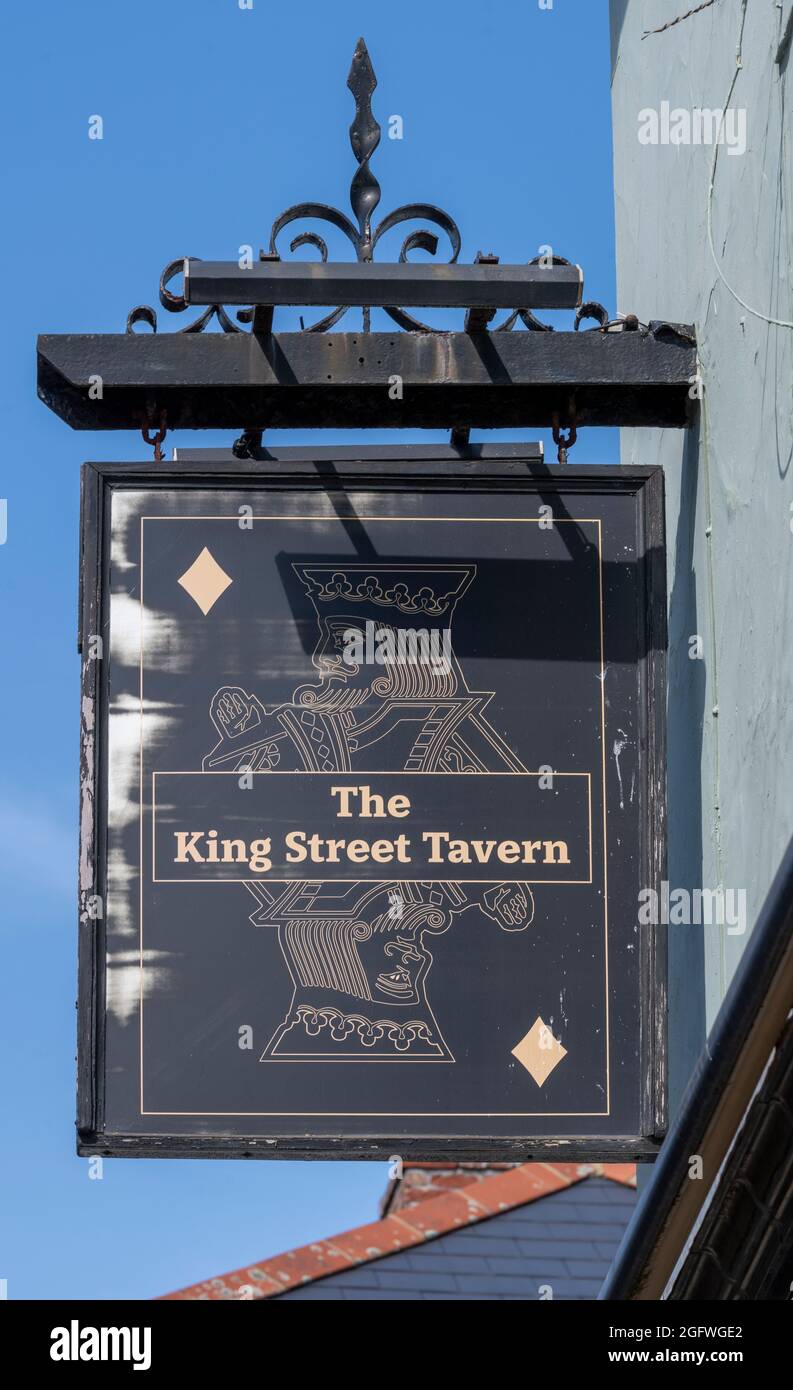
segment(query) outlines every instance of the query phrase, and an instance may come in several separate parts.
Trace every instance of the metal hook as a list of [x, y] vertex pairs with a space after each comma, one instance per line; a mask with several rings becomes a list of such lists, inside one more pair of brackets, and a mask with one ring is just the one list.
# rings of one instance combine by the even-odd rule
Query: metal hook
[[242, 459], [254, 459], [256, 452], [262, 448], [263, 429], [248, 429], [232, 443], [232, 452], [235, 458]]
[[156, 434], [152, 434], [148, 422], [142, 425], [141, 432], [144, 442], [149, 445], [154, 447], [154, 458], [155, 462], [159, 462], [163, 460], [164, 455], [161, 447], [167, 435], [166, 418], [167, 420], [166, 412], [162, 411], [160, 417], [160, 427]]
[[557, 447], [558, 464], [563, 465], [567, 463], [569, 449], [573, 447], [577, 440], [577, 429], [575, 423], [571, 423], [565, 437], [560, 427], [558, 414], [553, 415], [553, 439]]

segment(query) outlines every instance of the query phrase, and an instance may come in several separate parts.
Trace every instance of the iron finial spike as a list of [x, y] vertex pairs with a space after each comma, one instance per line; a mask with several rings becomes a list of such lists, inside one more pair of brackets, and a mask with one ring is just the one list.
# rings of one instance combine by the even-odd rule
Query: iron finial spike
[[371, 217], [381, 197], [380, 185], [369, 168], [369, 160], [379, 143], [381, 130], [371, 110], [371, 97], [378, 84], [364, 39], [359, 37], [353, 57], [347, 84], [356, 102], [356, 113], [350, 128], [350, 143], [359, 167], [351, 183], [350, 197], [351, 206], [358, 221], [362, 242], [359, 259], [369, 259]]

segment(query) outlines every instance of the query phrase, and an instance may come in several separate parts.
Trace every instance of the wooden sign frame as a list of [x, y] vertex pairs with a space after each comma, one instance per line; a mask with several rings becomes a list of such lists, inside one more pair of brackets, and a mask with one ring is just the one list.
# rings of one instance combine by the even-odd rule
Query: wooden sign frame
[[[245, 496], [280, 495], [272, 514], [281, 515], [284, 493], [330, 524], [340, 525], [364, 567], [376, 567], [359, 504], [363, 495], [398, 512], [406, 500], [436, 521], [439, 498], [448, 506], [478, 509], [482, 519], [512, 519], [516, 506], [568, 523], [568, 535], [578, 537], [566, 560], [592, 563], [593, 539], [582, 518], [599, 518], [599, 511], [577, 509], [583, 501], [631, 520], [636, 552], [622, 562], [614, 549], [616, 532], [598, 554], [601, 589], [601, 685], [635, 671], [634, 725], [626, 732], [603, 696], [603, 869], [619, 887], [620, 849], [606, 837], [606, 809], [619, 796], [624, 823], [636, 832], [635, 882], [625, 883], [623, 905], [642, 887], [659, 892], [665, 875], [665, 734], [666, 590], [663, 484], [661, 469], [545, 466], [527, 450], [523, 458], [507, 451], [397, 450], [285, 450], [278, 459], [159, 463], [87, 464], [83, 468], [80, 622], [82, 682], [77, 1151], [84, 1155], [182, 1157], [386, 1158], [397, 1155], [425, 1161], [652, 1160], [666, 1128], [666, 952], [663, 926], [627, 926], [623, 910], [616, 962], [635, 952], [635, 992], [623, 1015], [609, 975], [606, 942], [606, 1049], [615, 1049], [634, 1079], [619, 1106], [634, 1122], [617, 1131], [610, 1110], [608, 1126], [588, 1123], [583, 1133], [549, 1118], [547, 1126], [484, 1127], [485, 1113], [442, 1125], [426, 1115], [412, 1127], [373, 1121], [368, 1130], [340, 1116], [333, 1129], [312, 1120], [309, 1113], [266, 1126], [235, 1127], [221, 1114], [172, 1122], [154, 1109], [134, 1115], [128, 1097], [118, 1100], [125, 1065], [116, 1065], [139, 1024], [133, 995], [122, 1023], [107, 1014], [117, 986], [109, 978], [120, 960], [127, 970], [142, 968], [145, 953], [141, 938], [139, 967], [127, 960], [118, 931], [119, 891], [110, 871], [109, 779], [116, 775], [109, 736], [112, 701], [117, 697], [111, 591], [121, 594], [117, 567], [110, 573], [114, 514], [146, 492], [167, 510], [174, 497], [218, 491], [235, 518]], [[635, 603], [636, 661], [630, 659], [630, 643], [610, 625], [610, 604], [625, 603], [628, 589]], [[635, 750], [630, 787], [616, 748], [621, 738]], [[126, 555], [126, 596], [136, 596], [138, 556]], [[548, 1035], [557, 1046], [560, 1023], [549, 1023]], [[548, 565], [548, 578], [571, 575]], [[500, 902], [493, 912], [505, 926]]]

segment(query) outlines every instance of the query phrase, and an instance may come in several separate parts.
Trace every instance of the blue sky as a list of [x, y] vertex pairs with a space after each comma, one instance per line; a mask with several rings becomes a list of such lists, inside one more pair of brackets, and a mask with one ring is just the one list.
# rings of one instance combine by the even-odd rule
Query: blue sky
[[[372, 164], [383, 190], [380, 215], [407, 201], [433, 201], [453, 214], [463, 234], [463, 261], [492, 250], [506, 262], [526, 262], [545, 245], [585, 267], [585, 294], [615, 309], [613, 232], [607, 0], [556, 0], [549, 11], [534, 0], [400, 0], [398, 4], [338, 0], [240, 9], [237, 0], [40, 0], [14, 7], [2, 61], [0, 92], [4, 146], [3, 466], [0, 496], [8, 498], [8, 539], [0, 549], [0, 610], [5, 658], [0, 843], [3, 912], [2, 1105], [0, 1267], [10, 1298], [147, 1298], [372, 1219], [388, 1176], [385, 1165], [106, 1160], [100, 1182], [74, 1154], [78, 660], [76, 650], [79, 466], [83, 460], [138, 460], [151, 455], [138, 435], [74, 433], [36, 399], [35, 338], [38, 332], [121, 332], [131, 306], [156, 302], [159, 271], [177, 255], [235, 259], [240, 245], [266, 246], [273, 218], [290, 203], [310, 198], [347, 208], [354, 163], [347, 137], [354, 104], [345, 83], [355, 42], [364, 33], [380, 83], [372, 104], [385, 134]], [[616, 431], [584, 431], [570, 462], [617, 462]], [[167, 446], [230, 445], [231, 433], [169, 435]], [[337, 442], [348, 436], [307, 433], [275, 436], [282, 442]], [[402, 115], [404, 139], [386, 139], [387, 117]], [[88, 140], [89, 116], [103, 116], [104, 140]], [[160, 311], [160, 329], [172, 332], [181, 322]]]

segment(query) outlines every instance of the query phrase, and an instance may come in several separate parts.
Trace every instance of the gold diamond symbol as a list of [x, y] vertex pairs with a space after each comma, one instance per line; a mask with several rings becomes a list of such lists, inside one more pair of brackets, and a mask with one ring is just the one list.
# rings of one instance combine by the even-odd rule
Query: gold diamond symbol
[[538, 1086], [542, 1086], [555, 1068], [567, 1054], [566, 1050], [554, 1036], [539, 1015], [531, 1028], [511, 1052], [530, 1074]]
[[178, 582], [194, 600], [206, 616], [222, 594], [233, 582], [216, 561], [206, 546], [185, 573], [179, 578]]

